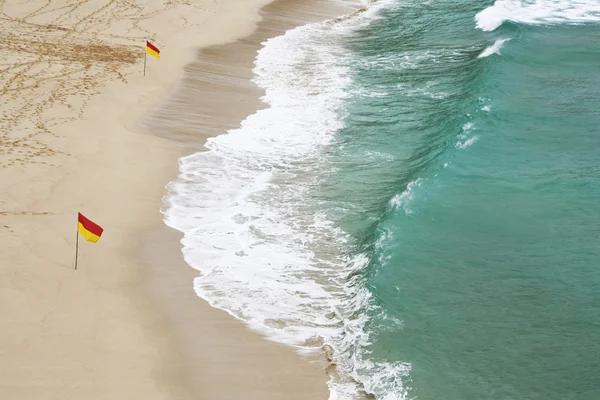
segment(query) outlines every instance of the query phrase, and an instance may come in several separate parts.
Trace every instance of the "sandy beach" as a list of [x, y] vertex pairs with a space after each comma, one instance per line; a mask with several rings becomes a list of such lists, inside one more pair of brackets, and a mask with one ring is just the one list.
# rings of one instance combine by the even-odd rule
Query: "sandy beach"
[[[0, 291], [0, 395], [1, 399], [105, 399], [109, 398], [180, 399], [308, 399], [327, 398], [325, 357], [306, 358], [290, 348], [267, 341], [222, 311], [211, 308], [191, 290], [195, 272], [185, 265], [180, 253], [179, 234], [163, 225], [160, 210], [165, 185], [177, 174], [177, 158], [200, 148], [207, 137], [225, 132], [260, 107], [260, 91], [250, 82], [252, 61], [260, 42], [296, 25], [338, 15], [349, 10], [319, 2], [276, 2], [260, 11], [267, 1], [121, 2], [106, 1], [82, 2], [63, 0], [18, 2], [9, 0], [0, 2], [0, 45], [4, 56], [0, 64]], [[81, 212], [106, 230], [96, 245], [80, 240], [78, 271], [73, 271], [77, 212]], [[161, 48], [161, 61], [148, 57], [146, 76], [142, 75], [145, 39]], [[224, 65], [218, 85], [206, 65]], [[193, 103], [189, 91], [192, 72], [195, 77]], [[178, 81], [187, 63], [183, 81]]]

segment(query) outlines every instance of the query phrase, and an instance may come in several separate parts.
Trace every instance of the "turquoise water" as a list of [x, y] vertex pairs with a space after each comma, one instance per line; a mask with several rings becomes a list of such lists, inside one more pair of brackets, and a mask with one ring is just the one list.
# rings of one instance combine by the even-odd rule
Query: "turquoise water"
[[[442, 0], [426, 2], [408, 1], [382, 13], [382, 18], [345, 40], [352, 53], [352, 96], [347, 100], [345, 126], [338, 134], [327, 158], [334, 170], [318, 193], [330, 217], [351, 236], [349, 255], [365, 254], [370, 261], [362, 276], [373, 297], [367, 327], [371, 344], [365, 346], [374, 362], [405, 363], [411, 371], [401, 379], [407, 393], [375, 393], [382, 399], [406, 397], [424, 400], [552, 399], [600, 400], [600, 249], [598, 242], [600, 226], [600, 24], [594, 21], [575, 25], [571, 20], [506, 22], [493, 31], [477, 30], [475, 15], [495, 2]], [[499, 39], [507, 39], [497, 53], [477, 58]], [[564, 0], [565, 6], [582, 7]]]

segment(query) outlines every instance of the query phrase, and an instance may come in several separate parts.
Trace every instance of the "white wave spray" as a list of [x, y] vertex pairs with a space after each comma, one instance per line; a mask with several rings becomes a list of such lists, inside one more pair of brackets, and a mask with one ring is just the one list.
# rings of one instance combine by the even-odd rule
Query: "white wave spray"
[[600, 22], [600, 1], [596, 0], [497, 0], [493, 6], [489, 7], [478, 13], [475, 17], [478, 28], [487, 31], [492, 31], [496, 29], [506, 21], [533, 25], [538, 24], [575, 23]]
[[500, 54], [500, 51], [506, 41], [512, 40], [510, 38], [506, 38], [504, 39], [500, 39], [496, 40], [494, 44], [485, 49], [478, 57], [479, 58], [484, 58], [489, 56], [493, 54]]

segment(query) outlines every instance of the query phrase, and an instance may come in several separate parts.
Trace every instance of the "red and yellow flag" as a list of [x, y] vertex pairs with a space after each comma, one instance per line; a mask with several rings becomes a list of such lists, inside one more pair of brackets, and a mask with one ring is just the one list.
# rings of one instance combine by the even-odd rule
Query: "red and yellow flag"
[[84, 238], [88, 241], [96, 243], [100, 238], [103, 232], [103, 228], [88, 219], [80, 213], [78, 213], [78, 230]]
[[146, 43], [146, 53], [150, 55], [151, 55], [157, 59], [160, 59], [160, 50], [148, 41]]

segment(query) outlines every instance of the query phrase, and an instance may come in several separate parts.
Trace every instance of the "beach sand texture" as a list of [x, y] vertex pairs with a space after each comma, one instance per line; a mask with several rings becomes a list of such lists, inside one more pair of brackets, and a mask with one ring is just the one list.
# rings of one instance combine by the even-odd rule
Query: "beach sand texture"
[[[260, 41], [292, 26], [338, 12], [321, 2], [277, 2], [265, 14], [277, 12], [279, 17], [266, 22], [252, 43], [213, 49], [224, 65], [239, 61], [223, 82], [233, 93], [241, 93], [244, 101], [230, 106], [227, 113], [219, 113], [225, 98], [215, 95], [193, 106], [207, 110], [197, 122], [211, 128], [194, 135], [189, 124], [181, 141], [181, 125], [169, 125], [169, 115], [177, 120], [178, 113], [167, 104], [154, 112], [174, 90], [182, 68], [194, 54], [192, 48], [229, 43], [251, 34], [260, 19], [259, 10], [267, 1], [172, 1], [160, 2], [128, 1], [4, 1], [0, 1], [0, 140], [0, 354], [0, 399], [148, 399], [327, 398], [325, 364], [299, 356], [292, 349], [266, 341], [220, 310], [211, 309], [191, 291], [194, 272], [183, 263], [177, 233], [163, 226], [159, 211], [165, 184], [177, 174], [177, 158], [199, 146], [207, 136], [222, 133], [259, 107], [259, 90], [249, 83], [251, 63]], [[73, 271], [77, 212], [81, 212], [106, 229], [99, 244], [80, 241], [78, 272]], [[144, 45], [146, 38], [161, 49], [161, 61], [149, 57], [146, 77], [142, 76]], [[155, 134], [150, 136], [139, 127], [144, 117]], [[197, 89], [220, 92], [206, 83]], [[179, 115], [189, 114], [191, 109], [181, 105]], [[185, 91], [177, 91], [170, 97], [185, 96]]]

